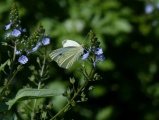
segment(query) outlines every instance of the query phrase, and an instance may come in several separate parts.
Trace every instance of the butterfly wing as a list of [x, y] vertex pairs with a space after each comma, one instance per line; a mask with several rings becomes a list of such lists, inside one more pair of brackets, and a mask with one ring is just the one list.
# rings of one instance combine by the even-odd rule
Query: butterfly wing
[[58, 62], [57, 62], [59, 66], [67, 69], [71, 67], [74, 63], [77, 59], [78, 61], [78, 59], [81, 55], [83, 53], [84, 49], [81, 45], [80, 47], [70, 47], [69, 51], [64, 52], [64, 54], [62, 54], [58, 60]]
[[71, 67], [76, 60], [80, 57], [84, 50], [85, 49], [81, 46], [77, 47], [66, 47], [55, 50], [51, 53], [50, 54], [51, 59], [55, 61], [56, 61], [59, 66], [67, 69]]
[[57, 62], [58, 58], [60, 58], [61, 55], [65, 52], [69, 50], [69, 48], [67, 47], [63, 48], [60, 48], [55, 50], [49, 54], [50, 58], [55, 61]]
[[63, 40], [62, 43], [63, 47], [80, 47], [80, 43], [79, 45], [76, 41], [70, 40]]

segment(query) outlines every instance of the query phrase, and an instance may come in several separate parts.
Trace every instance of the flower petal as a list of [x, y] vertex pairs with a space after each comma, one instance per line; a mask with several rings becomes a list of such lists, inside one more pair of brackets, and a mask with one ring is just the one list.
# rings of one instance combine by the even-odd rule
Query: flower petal
[[90, 52], [88, 50], [87, 53], [83, 54], [82, 59], [85, 60], [88, 58]]
[[5, 25], [5, 30], [11, 29], [10, 28], [12, 24], [12, 23], [7, 24], [9, 25]]
[[29, 59], [25, 56], [23, 55], [19, 57], [18, 62], [22, 64], [26, 64], [28, 60]]
[[98, 55], [103, 54], [103, 52], [102, 48], [96, 48], [94, 52], [97, 56]]
[[97, 55], [96, 58], [97, 60], [101, 61], [105, 60], [105, 58], [103, 54], [99, 54], [101, 55]]
[[43, 38], [42, 40], [42, 44], [45, 45], [51, 44], [50, 43], [50, 38]]
[[20, 36], [21, 32], [19, 30], [15, 29], [12, 31], [12, 35], [16, 37]]

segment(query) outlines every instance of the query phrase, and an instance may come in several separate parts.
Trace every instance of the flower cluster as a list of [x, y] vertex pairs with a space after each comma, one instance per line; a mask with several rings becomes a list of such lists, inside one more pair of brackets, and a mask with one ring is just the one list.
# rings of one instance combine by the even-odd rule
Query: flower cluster
[[[87, 60], [89, 57], [90, 62], [92, 62], [93, 66], [96, 67], [97, 62], [99, 62], [105, 60], [105, 57], [104, 57], [102, 48], [100, 46], [100, 42], [99, 42], [97, 37], [96, 36], [93, 31], [91, 31], [89, 32], [90, 40], [90, 45], [91, 45], [89, 49], [85, 51], [87, 52], [86, 53], [82, 55], [82, 59], [85, 60]], [[92, 57], [90, 56], [93, 55]]]
[[[105, 58], [103, 54], [103, 51], [101, 47], [98, 47], [100, 48], [96, 48], [94, 51], [94, 55], [95, 53], [96, 58], [93, 62], [94, 67], [96, 67], [97, 62], [100, 61], [106, 60], [105, 59]], [[88, 59], [88, 58], [90, 54], [91, 50], [89, 49], [84, 55], [83, 53], [82, 59], [84, 60]]]
[[[12, 37], [19, 37], [20, 36], [22, 32], [26, 32], [26, 29], [18, 28], [20, 29], [13, 29], [11, 33], [10, 32], [6, 34], [6, 38], [14, 36]], [[11, 29], [12, 23], [9, 23], [9, 24], [5, 26], [5, 30], [7, 30]]]
[[12, 8], [10, 15], [10, 23], [6, 25], [5, 26], [5, 30], [10, 30], [11, 28], [11, 32], [7, 33], [6, 38], [14, 36], [12, 37], [20, 37], [20, 36], [22, 32], [26, 32], [26, 29], [21, 28], [20, 25], [21, 21], [19, 19], [18, 10], [16, 5], [14, 3], [12, 7], [11, 10]]
[[[18, 11], [16, 6], [15, 3], [12, 7], [12, 9], [10, 15], [10, 23], [6, 25], [5, 26], [5, 30], [9, 31], [8, 32], [5, 36], [7, 40], [7, 45], [12, 46], [14, 49], [14, 54], [17, 55], [21, 55], [18, 60], [18, 62], [22, 64], [26, 64], [28, 61], [27, 55], [36, 51], [37, 51], [40, 46], [45, 46], [49, 44], [50, 44], [50, 38], [45, 36], [44, 34], [45, 30], [44, 29], [41, 25], [37, 27], [37, 28], [33, 34], [26, 40], [27, 37], [22, 34], [26, 32], [26, 29], [23, 29], [20, 25], [21, 21], [19, 20]], [[25, 57], [24, 53], [27, 54]], [[10, 43], [8, 42], [11, 41]]]
[[29, 54], [34, 52], [37, 51], [40, 46], [45, 45], [43, 46], [50, 44], [50, 38], [48, 37], [44, 37], [41, 42], [38, 42], [33, 49], [32, 49], [27, 53]]
[[[45, 45], [43, 46], [50, 44], [50, 38], [46, 37], [44, 37], [41, 42], [38, 42], [34, 48], [31, 48], [33, 49], [26, 53], [28, 54], [32, 53], [36, 51], [37, 51], [40, 46]], [[23, 55], [21, 55], [18, 60], [19, 63], [23, 64], [27, 63], [28, 59], [27, 56]], [[22, 51], [18, 51], [17, 49], [16, 53], [17, 55], [22, 53], [20, 52]]]

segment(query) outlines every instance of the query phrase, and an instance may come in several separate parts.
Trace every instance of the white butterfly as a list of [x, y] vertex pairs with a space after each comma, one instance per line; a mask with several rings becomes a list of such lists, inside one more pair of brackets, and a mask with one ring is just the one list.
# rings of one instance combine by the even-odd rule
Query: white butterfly
[[83, 54], [84, 50], [83, 46], [72, 40], [65, 40], [63, 41], [62, 42], [63, 48], [60, 48], [55, 50], [49, 54], [50, 58], [55, 61], [56, 61], [59, 66], [63, 68], [66, 68], [67, 69], [71, 67], [76, 60], [78, 60], [79, 57]]

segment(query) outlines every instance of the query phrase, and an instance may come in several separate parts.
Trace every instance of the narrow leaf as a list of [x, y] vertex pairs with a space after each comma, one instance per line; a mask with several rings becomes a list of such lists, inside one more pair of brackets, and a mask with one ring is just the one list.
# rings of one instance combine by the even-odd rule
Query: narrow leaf
[[47, 97], [51, 97], [61, 95], [64, 93], [62, 92], [60, 92], [56, 90], [44, 89], [35, 89], [29, 88], [25, 88], [20, 90], [19, 90], [14, 99], [10, 100], [7, 102], [6, 101], [7, 106], [8, 104], [9, 106], [8, 110], [9, 109], [17, 102], [22, 100], [31, 99], [43, 98]]
[[0, 71], [5, 69], [3, 68], [10, 62], [9, 58], [6, 62], [0, 65]]

